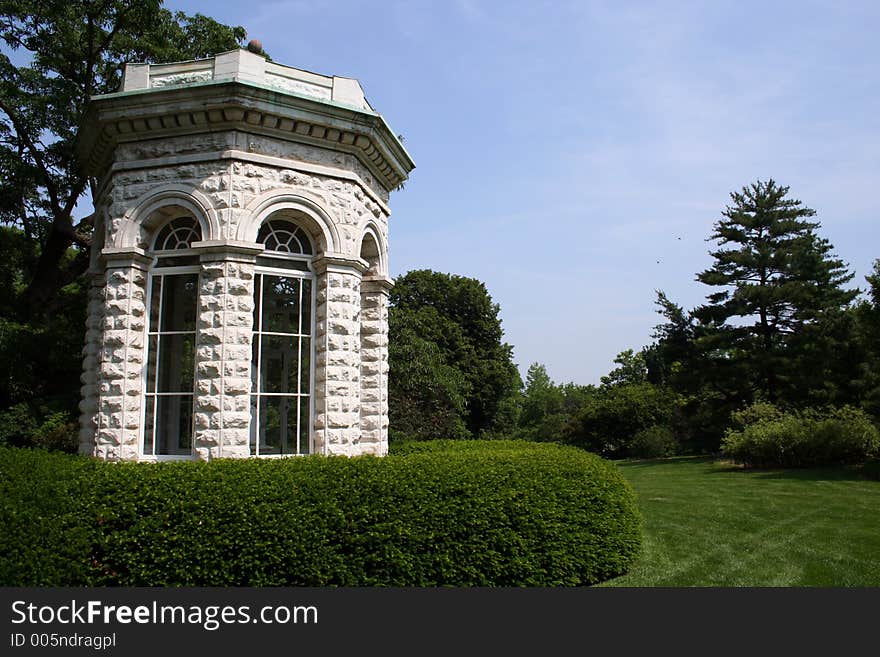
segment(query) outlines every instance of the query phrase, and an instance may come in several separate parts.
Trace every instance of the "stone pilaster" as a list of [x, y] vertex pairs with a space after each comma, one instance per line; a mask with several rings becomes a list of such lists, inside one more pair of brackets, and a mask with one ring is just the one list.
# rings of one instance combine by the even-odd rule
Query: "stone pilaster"
[[88, 293], [85, 342], [83, 350], [83, 372], [80, 378], [81, 385], [79, 448], [80, 453], [89, 455], [94, 454], [99, 396], [99, 383], [100, 357], [102, 342], [102, 323], [104, 304], [103, 294], [105, 283], [104, 271], [90, 272], [90, 287]]
[[105, 261], [106, 277], [102, 298], [102, 308], [93, 315], [90, 308], [90, 320], [100, 317], [101, 334], [97, 356], [97, 389], [94, 428], [94, 455], [107, 460], [133, 460], [138, 457], [141, 438], [141, 424], [143, 397], [143, 368], [145, 360], [146, 285], [149, 260], [138, 248], [122, 249], [105, 248], [101, 253]]
[[364, 278], [361, 285], [360, 336], [360, 354], [361, 358], [360, 377], [360, 440], [363, 453], [385, 455], [388, 451], [388, 401], [387, 384], [388, 362], [388, 299], [392, 281], [384, 277], [370, 276]]
[[250, 399], [252, 387], [251, 372], [254, 301], [254, 266], [256, 254], [263, 250], [262, 245], [219, 241], [194, 243], [193, 248], [201, 253], [201, 265], [196, 362], [196, 376], [194, 452], [201, 459], [249, 456]]
[[317, 279], [315, 347], [316, 360], [315, 375], [315, 452], [324, 454], [351, 455], [359, 453], [360, 431], [360, 282], [367, 265], [363, 260], [336, 256], [323, 256], [315, 259], [314, 263]]

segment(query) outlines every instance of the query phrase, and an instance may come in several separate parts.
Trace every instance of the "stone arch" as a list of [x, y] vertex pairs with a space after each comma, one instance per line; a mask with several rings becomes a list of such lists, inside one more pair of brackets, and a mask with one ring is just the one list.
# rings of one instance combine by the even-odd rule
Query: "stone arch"
[[235, 240], [247, 242], [255, 242], [260, 228], [265, 220], [273, 216], [289, 218], [297, 222], [310, 236], [316, 249], [315, 255], [326, 253], [336, 253], [340, 251], [340, 238], [335, 224], [327, 211], [314, 201], [303, 196], [286, 192], [280, 193], [276, 190], [255, 199], [246, 209], [244, 214], [246, 218], [239, 224]]
[[220, 225], [219, 220], [208, 197], [196, 190], [182, 185], [163, 185], [140, 198], [123, 216], [112, 246], [119, 248], [137, 247], [147, 249], [156, 229], [175, 214], [174, 208], [182, 210], [197, 220], [201, 228], [202, 240], [215, 240], [220, 238]]
[[358, 255], [368, 263], [368, 275], [387, 275], [387, 250], [385, 246], [385, 241], [382, 237], [382, 233], [374, 223], [370, 221], [366, 225], [361, 232], [360, 244]]

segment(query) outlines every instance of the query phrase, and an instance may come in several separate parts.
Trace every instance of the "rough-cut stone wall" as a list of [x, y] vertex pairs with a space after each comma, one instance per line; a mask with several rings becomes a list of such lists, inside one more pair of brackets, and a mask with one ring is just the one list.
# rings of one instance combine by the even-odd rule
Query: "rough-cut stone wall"
[[[228, 175], [229, 163], [215, 162], [206, 163], [194, 163], [155, 167], [118, 172], [113, 177], [108, 200], [108, 213], [111, 218], [107, 223], [105, 241], [107, 245], [136, 246], [146, 249], [151, 246], [150, 241], [154, 235], [155, 222], [150, 222], [148, 217], [139, 217], [141, 228], [138, 243], [133, 245], [118, 245], [119, 234], [127, 221], [126, 216], [135, 205], [152, 194], [158, 189], [171, 184], [182, 189], [191, 189], [204, 194], [218, 211], [226, 211], [233, 200], [228, 189], [229, 179]], [[205, 240], [212, 236], [204, 235]]]
[[[176, 213], [170, 206], [148, 217], [133, 211], [148, 206], [157, 193], [172, 189], [179, 195], [193, 194], [220, 225], [202, 233], [205, 241], [220, 241], [202, 248], [194, 402], [194, 455], [203, 459], [249, 455], [254, 266], [254, 252], [241, 244], [242, 234], [256, 235], [258, 220], [272, 212], [272, 196], [305, 198], [332, 224], [333, 244], [316, 239], [314, 410], [314, 452], [330, 454], [386, 453], [387, 445], [387, 293], [376, 283], [360, 289], [363, 264], [359, 257], [365, 226], [370, 225], [383, 249], [387, 243], [387, 193], [354, 155], [232, 131], [119, 145], [114, 157], [118, 167], [110, 174], [100, 200], [108, 217], [102, 234], [110, 264], [103, 296], [93, 290], [84, 360], [81, 449], [108, 459], [133, 459], [138, 457], [141, 440], [142, 369], [145, 365], [145, 289], [150, 259], [133, 257], [123, 266], [118, 250], [149, 249], [156, 229]], [[246, 161], [219, 157], [219, 152], [247, 153]], [[304, 226], [313, 236], [324, 235], [313, 226]], [[362, 301], [368, 311], [361, 317]]]
[[[291, 168], [265, 166], [241, 162], [190, 163], [117, 172], [113, 177], [109, 210], [112, 219], [108, 222], [106, 240], [107, 245], [118, 244], [118, 237], [126, 222], [125, 215], [137, 201], [148, 197], [154, 191], [170, 184], [197, 191], [204, 195], [221, 218], [221, 234], [213, 236], [204, 235], [205, 239], [235, 239], [242, 223], [256, 220], [246, 210], [247, 206], [266, 193], [273, 191], [295, 194], [308, 199], [324, 209], [338, 229], [341, 243], [333, 247], [339, 253], [356, 256], [360, 247], [361, 229], [369, 220], [377, 227], [386, 243], [387, 210], [357, 183], [327, 175], [310, 174]], [[146, 225], [141, 232], [137, 246], [148, 249], [153, 233], [151, 225]]]
[[196, 382], [194, 450], [201, 459], [223, 457], [241, 457], [250, 455], [249, 445], [252, 339], [254, 300], [254, 256], [235, 254], [204, 254], [200, 282], [196, 368]]
[[350, 264], [333, 263], [324, 258], [315, 262], [318, 273], [317, 283], [315, 344], [316, 348], [315, 413], [315, 452], [328, 454], [351, 455], [359, 453], [360, 431], [359, 395], [360, 391], [360, 284], [362, 267], [354, 261]]
[[235, 146], [240, 150], [258, 154], [311, 163], [323, 166], [328, 166], [355, 173], [377, 197], [387, 204], [389, 199], [389, 193], [380, 183], [376, 181], [369, 169], [362, 164], [354, 154], [334, 151], [318, 147], [286, 142], [263, 136], [245, 135], [238, 133], [239, 140]]
[[109, 460], [125, 460], [137, 458], [140, 444], [143, 395], [143, 366], [145, 361], [146, 283], [146, 261], [135, 253], [128, 257], [108, 261], [101, 314], [101, 335], [97, 381], [99, 396], [97, 407], [94, 455]]
[[79, 451], [84, 454], [90, 454], [94, 451], [99, 395], [99, 375], [102, 341], [102, 324], [104, 303], [103, 296], [105, 281], [103, 272], [93, 275], [88, 293], [85, 342], [83, 350], [83, 372], [81, 376], [81, 400], [79, 406], [80, 414]]
[[[232, 168], [232, 193], [238, 204], [247, 207], [263, 194], [272, 191], [292, 193], [311, 200], [326, 211], [337, 228], [341, 241], [335, 248], [339, 253], [355, 256], [359, 253], [361, 235], [359, 228], [367, 221], [373, 221], [384, 228], [387, 224], [387, 218], [382, 207], [377, 203], [356, 183], [327, 176], [308, 174], [297, 170], [243, 163], [235, 163]], [[240, 220], [247, 221], [255, 218], [243, 215]], [[229, 226], [230, 231], [238, 228], [238, 224]]]
[[360, 440], [363, 452], [379, 455], [388, 454], [388, 411], [387, 388], [388, 362], [388, 280], [365, 280], [361, 284], [360, 338], [361, 342], [360, 355], [361, 360], [360, 375]]

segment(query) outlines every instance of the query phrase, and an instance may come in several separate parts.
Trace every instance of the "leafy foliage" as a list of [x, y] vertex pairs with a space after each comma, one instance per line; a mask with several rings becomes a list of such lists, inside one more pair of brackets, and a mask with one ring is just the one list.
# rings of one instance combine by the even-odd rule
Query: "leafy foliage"
[[[4, 3], [0, 36], [19, 64], [6, 54], [0, 52], [0, 221], [20, 227], [38, 255], [36, 265], [30, 269], [22, 305], [27, 317], [45, 316], [54, 309], [53, 303], [59, 290], [77, 278], [87, 268], [91, 239], [92, 217], [74, 220], [75, 207], [86, 191], [95, 192], [95, 181], [87, 179], [77, 161], [74, 146], [90, 95], [116, 91], [121, 80], [122, 64], [128, 61], [154, 62], [192, 59], [238, 47], [245, 37], [244, 28], [226, 26], [200, 14], [192, 16], [163, 9], [161, 0], [92, 2], [85, 0], [17, 0]], [[68, 261], [67, 252], [75, 246], [76, 257]]]
[[619, 458], [634, 455], [634, 440], [641, 432], [658, 427], [666, 427], [671, 431], [677, 423], [683, 401], [681, 397], [669, 388], [648, 383], [621, 385], [603, 389], [598, 394], [590, 399], [564, 431], [564, 441], [604, 456]]
[[614, 466], [584, 452], [562, 446], [509, 441], [436, 441], [405, 445], [386, 458], [309, 457], [279, 460], [220, 460], [209, 463], [113, 464], [33, 450], [0, 449], [0, 577], [2, 585], [256, 586], [576, 586], [592, 584], [626, 572], [640, 549], [640, 520], [632, 491]]
[[424, 440], [447, 438], [458, 439], [471, 437], [464, 423], [469, 387], [460, 371], [452, 365], [447, 365], [437, 344], [421, 337], [415, 328], [407, 325], [411, 317], [404, 313], [392, 312], [390, 320], [389, 360], [391, 364], [389, 388], [389, 423], [393, 432], [392, 441], [406, 439]]
[[716, 289], [703, 304], [688, 313], [658, 290], [657, 306], [665, 321], [654, 329], [654, 343], [643, 350], [650, 382], [669, 386], [684, 397], [683, 434], [690, 449], [712, 451], [718, 448], [733, 413], [759, 400], [794, 407], [855, 404], [868, 408], [871, 390], [880, 390], [870, 362], [874, 351], [870, 336], [874, 317], [871, 304], [850, 305], [859, 292], [845, 287], [852, 277], [845, 264], [833, 256], [831, 243], [817, 235], [820, 224], [812, 219], [816, 212], [788, 196], [789, 189], [772, 180], [756, 182], [731, 195], [732, 201], [714, 227], [710, 239], [716, 243], [713, 266], [697, 275], [697, 280]]
[[405, 426], [415, 437], [436, 437], [439, 430], [447, 428], [461, 435], [458, 417], [472, 438], [492, 432], [507, 432], [514, 427], [508, 402], [522, 386], [518, 372], [512, 360], [512, 347], [504, 342], [498, 305], [493, 302], [483, 283], [474, 279], [424, 270], [414, 270], [398, 278], [391, 294], [389, 320], [389, 392], [391, 425], [401, 431]]
[[812, 409], [796, 412], [783, 412], [766, 403], [733, 414], [734, 426], [725, 435], [722, 447], [724, 455], [739, 463], [756, 467], [802, 467], [862, 463], [880, 454], [880, 432], [863, 411], [846, 406], [822, 412]]
[[516, 431], [516, 437], [533, 441], [561, 441], [568, 424], [596, 392], [594, 386], [583, 386], [572, 383], [556, 384], [550, 378], [544, 365], [534, 362], [528, 369], [525, 388], [519, 401], [520, 407]]
[[6, 48], [0, 55], [0, 225], [0, 289], [0, 410], [0, 443], [48, 446], [70, 450], [74, 444], [88, 282], [83, 275], [89, 263], [92, 238], [92, 214], [84, 217], [77, 207], [96, 183], [86, 177], [75, 155], [77, 136], [90, 95], [116, 91], [121, 80], [122, 64], [127, 61], [156, 62], [196, 58], [237, 47], [245, 38], [244, 28], [224, 25], [202, 15], [168, 11], [159, 0], [90, 2], [85, 0], [12, 0], [3, 3], [0, 37]]
[[83, 521], [82, 512], [86, 503], [91, 478], [100, 464], [95, 460], [37, 450], [0, 447], [0, 575], [0, 583], [5, 586], [16, 585], [41, 586], [77, 586], [89, 580], [92, 527]]
[[627, 349], [616, 356], [613, 362], [619, 366], [606, 375], [600, 378], [602, 385], [608, 387], [617, 385], [636, 384], [647, 382], [648, 372], [646, 358], [643, 352], [636, 353], [631, 349]]
[[680, 452], [680, 444], [674, 432], [669, 426], [659, 425], [653, 425], [636, 433], [632, 438], [629, 449], [630, 456], [638, 458], [660, 458], [674, 456]]

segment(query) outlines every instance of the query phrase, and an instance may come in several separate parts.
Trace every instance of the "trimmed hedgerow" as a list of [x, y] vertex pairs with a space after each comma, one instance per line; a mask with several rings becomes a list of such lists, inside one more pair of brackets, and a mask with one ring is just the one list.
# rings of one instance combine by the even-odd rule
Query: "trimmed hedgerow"
[[[4, 532], [0, 565], [3, 585], [251, 586], [567, 586], [592, 584], [626, 572], [640, 548], [640, 523], [632, 491], [612, 464], [577, 449], [548, 444], [468, 441], [414, 447], [387, 458], [310, 457], [278, 460], [223, 460], [207, 463], [106, 464], [79, 457], [0, 449], [0, 484], [5, 492], [25, 484], [31, 491], [3, 498], [2, 524], [17, 528], [14, 537]], [[16, 546], [20, 539], [34, 543], [26, 569]]]
[[88, 557], [91, 551], [92, 534], [78, 505], [88, 494], [90, 475], [96, 471], [97, 461], [43, 450], [0, 447], [0, 585], [73, 586], [86, 582], [90, 572]]

